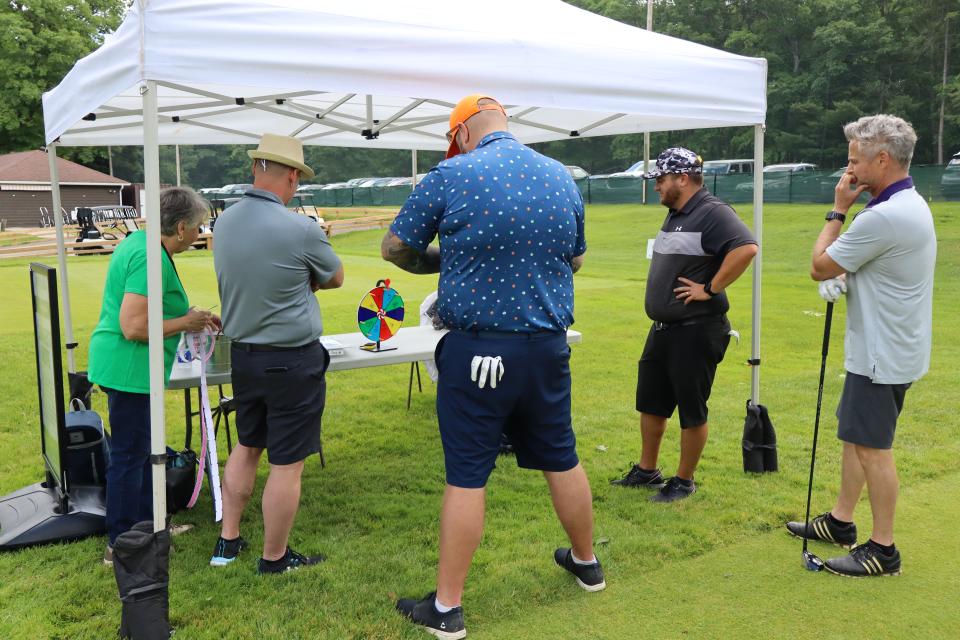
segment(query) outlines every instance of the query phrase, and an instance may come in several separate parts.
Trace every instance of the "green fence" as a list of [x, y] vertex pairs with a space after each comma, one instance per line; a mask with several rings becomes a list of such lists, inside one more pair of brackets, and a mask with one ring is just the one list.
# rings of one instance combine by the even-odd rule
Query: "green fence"
[[[795, 174], [764, 174], [764, 202], [777, 203], [832, 203], [835, 186], [839, 178], [835, 170], [806, 172]], [[641, 203], [643, 190], [646, 185], [648, 203], [656, 203], [660, 200], [654, 189], [654, 181], [628, 177], [600, 178], [577, 181], [586, 202], [602, 204]], [[951, 170], [945, 177], [943, 166], [913, 166], [910, 172], [919, 193], [929, 200], [960, 200], [960, 172]], [[753, 201], [753, 175], [714, 175], [705, 177], [705, 186], [719, 198], [732, 203], [749, 203]]]
[[[790, 174], [764, 174], [764, 202], [777, 203], [833, 203], [834, 188], [839, 177], [836, 169]], [[300, 196], [303, 204], [315, 206], [319, 208], [401, 206], [411, 192], [409, 185], [389, 187], [360, 187], [316, 190]], [[647, 203], [659, 203], [659, 198], [654, 189], [654, 181], [628, 177], [576, 179], [586, 203], [595, 204], [642, 203], [643, 188], [647, 188]], [[913, 166], [910, 171], [917, 189], [928, 200], [960, 200], [960, 171], [952, 170], [945, 176], [943, 166]], [[733, 203], [753, 203], [753, 175], [714, 175], [705, 177], [705, 186], [715, 195], [725, 201]]]

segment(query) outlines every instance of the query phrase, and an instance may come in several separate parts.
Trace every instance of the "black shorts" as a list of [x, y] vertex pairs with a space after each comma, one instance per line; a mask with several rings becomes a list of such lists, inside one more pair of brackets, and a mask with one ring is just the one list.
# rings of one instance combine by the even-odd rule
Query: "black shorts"
[[848, 443], [876, 449], [892, 449], [897, 420], [902, 409], [906, 392], [911, 384], [875, 384], [867, 377], [847, 371], [842, 394], [836, 413], [838, 420], [838, 439]]
[[321, 419], [325, 403], [325, 374], [330, 357], [319, 341], [295, 350], [270, 352], [248, 352], [235, 347], [231, 350], [232, 366], [232, 380], [235, 404], [238, 441], [244, 446], [267, 450], [269, 463], [277, 465], [293, 464], [320, 450]]
[[681, 428], [699, 427], [708, 421], [708, 402], [717, 366], [722, 361], [730, 339], [730, 326], [725, 316], [718, 316], [702, 323], [683, 326], [674, 325], [658, 330], [657, 325], [651, 327], [638, 367], [636, 411], [667, 418], [678, 408]]
[[[518, 467], [553, 472], [567, 472], [579, 463], [570, 412], [571, 402], [570, 351], [565, 333], [511, 334], [451, 331], [442, 338], [436, 349], [435, 360], [440, 371], [437, 395], [437, 410], [444, 455], [447, 484], [463, 488], [484, 488], [497, 459], [502, 433], [507, 433], [514, 447]], [[501, 356], [505, 371], [496, 388], [479, 388], [478, 383], [471, 380], [471, 364], [474, 356]]]

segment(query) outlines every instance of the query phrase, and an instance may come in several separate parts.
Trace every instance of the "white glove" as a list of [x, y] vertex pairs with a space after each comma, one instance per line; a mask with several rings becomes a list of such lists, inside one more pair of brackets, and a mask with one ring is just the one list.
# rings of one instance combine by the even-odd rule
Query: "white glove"
[[479, 380], [478, 385], [480, 389], [484, 388], [487, 381], [489, 380], [490, 388], [496, 388], [498, 382], [503, 376], [505, 369], [500, 356], [474, 356], [471, 363], [471, 380], [477, 383], [479, 371]]
[[845, 276], [843, 275], [837, 277], [821, 281], [819, 285], [819, 294], [826, 302], [834, 303], [838, 301], [842, 295], [847, 292], [847, 287], [845, 281]]

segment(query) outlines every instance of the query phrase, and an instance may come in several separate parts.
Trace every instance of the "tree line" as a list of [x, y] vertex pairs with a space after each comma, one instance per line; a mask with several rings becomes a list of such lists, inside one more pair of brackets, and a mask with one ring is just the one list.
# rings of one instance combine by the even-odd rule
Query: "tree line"
[[[847, 154], [841, 126], [862, 115], [884, 112], [897, 114], [912, 122], [919, 136], [915, 164], [943, 164], [960, 146], [960, 0], [654, 0], [653, 30], [742, 55], [768, 59], [766, 162], [813, 162], [824, 168], [843, 166]], [[0, 8], [0, 50], [6, 63], [0, 67], [0, 153], [37, 148], [43, 145], [41, 94], [57, 84], [78, 59], [93, 50], [119, 25], [128, 3], [124, 0], [37, 0], [6, 2]], [[316, 182], [333, 182], [361, 176], [409, 175], [410, 152], [307, 146], [306, 161], [317, 169]], [[597, 174], [621, 170], [643, 157], [642, 133], [536, 144], [542, 152]], [[242, 145], [181, 146], [181, 172], [184, 182], [199, 187], [247, 181], [249, 163]], [[691, 147], [708, 159], [753, 157], [753, 131], [749, 127], [651, 133], [652, 152], [676, 143]], [[642, 28], [646, 23], [646, 0], [568, 0], [576, 6]], [[114, 174], [132, 181], [142, 180], [142, 151], [135, 147], [115, 147], [111, 150]], [[65, 156], [102, 171], [108, 171], [107, 150], [100, 148], [64, 149]], [[174, 148], [161, 148], [161, 180], [175, 182]], [[443, 157], [439, 153], [420, 153], [421, 172]]]

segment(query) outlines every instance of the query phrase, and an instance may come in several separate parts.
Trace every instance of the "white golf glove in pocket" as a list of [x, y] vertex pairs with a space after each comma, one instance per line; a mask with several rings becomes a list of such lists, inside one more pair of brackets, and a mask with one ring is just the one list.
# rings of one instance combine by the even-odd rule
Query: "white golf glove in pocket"
[[835, 303], [847, 292], [847, 288], [844, 275], [819, 282], [819, 294], [826, 302]]
[[503, 376], [505, 369], [500, 356], [474, 356], [471, 362], [471, 380], [478, 383], [478, 388], [483, 389], [488, 381], [491, 388], [496, 388], [498, 382]]

